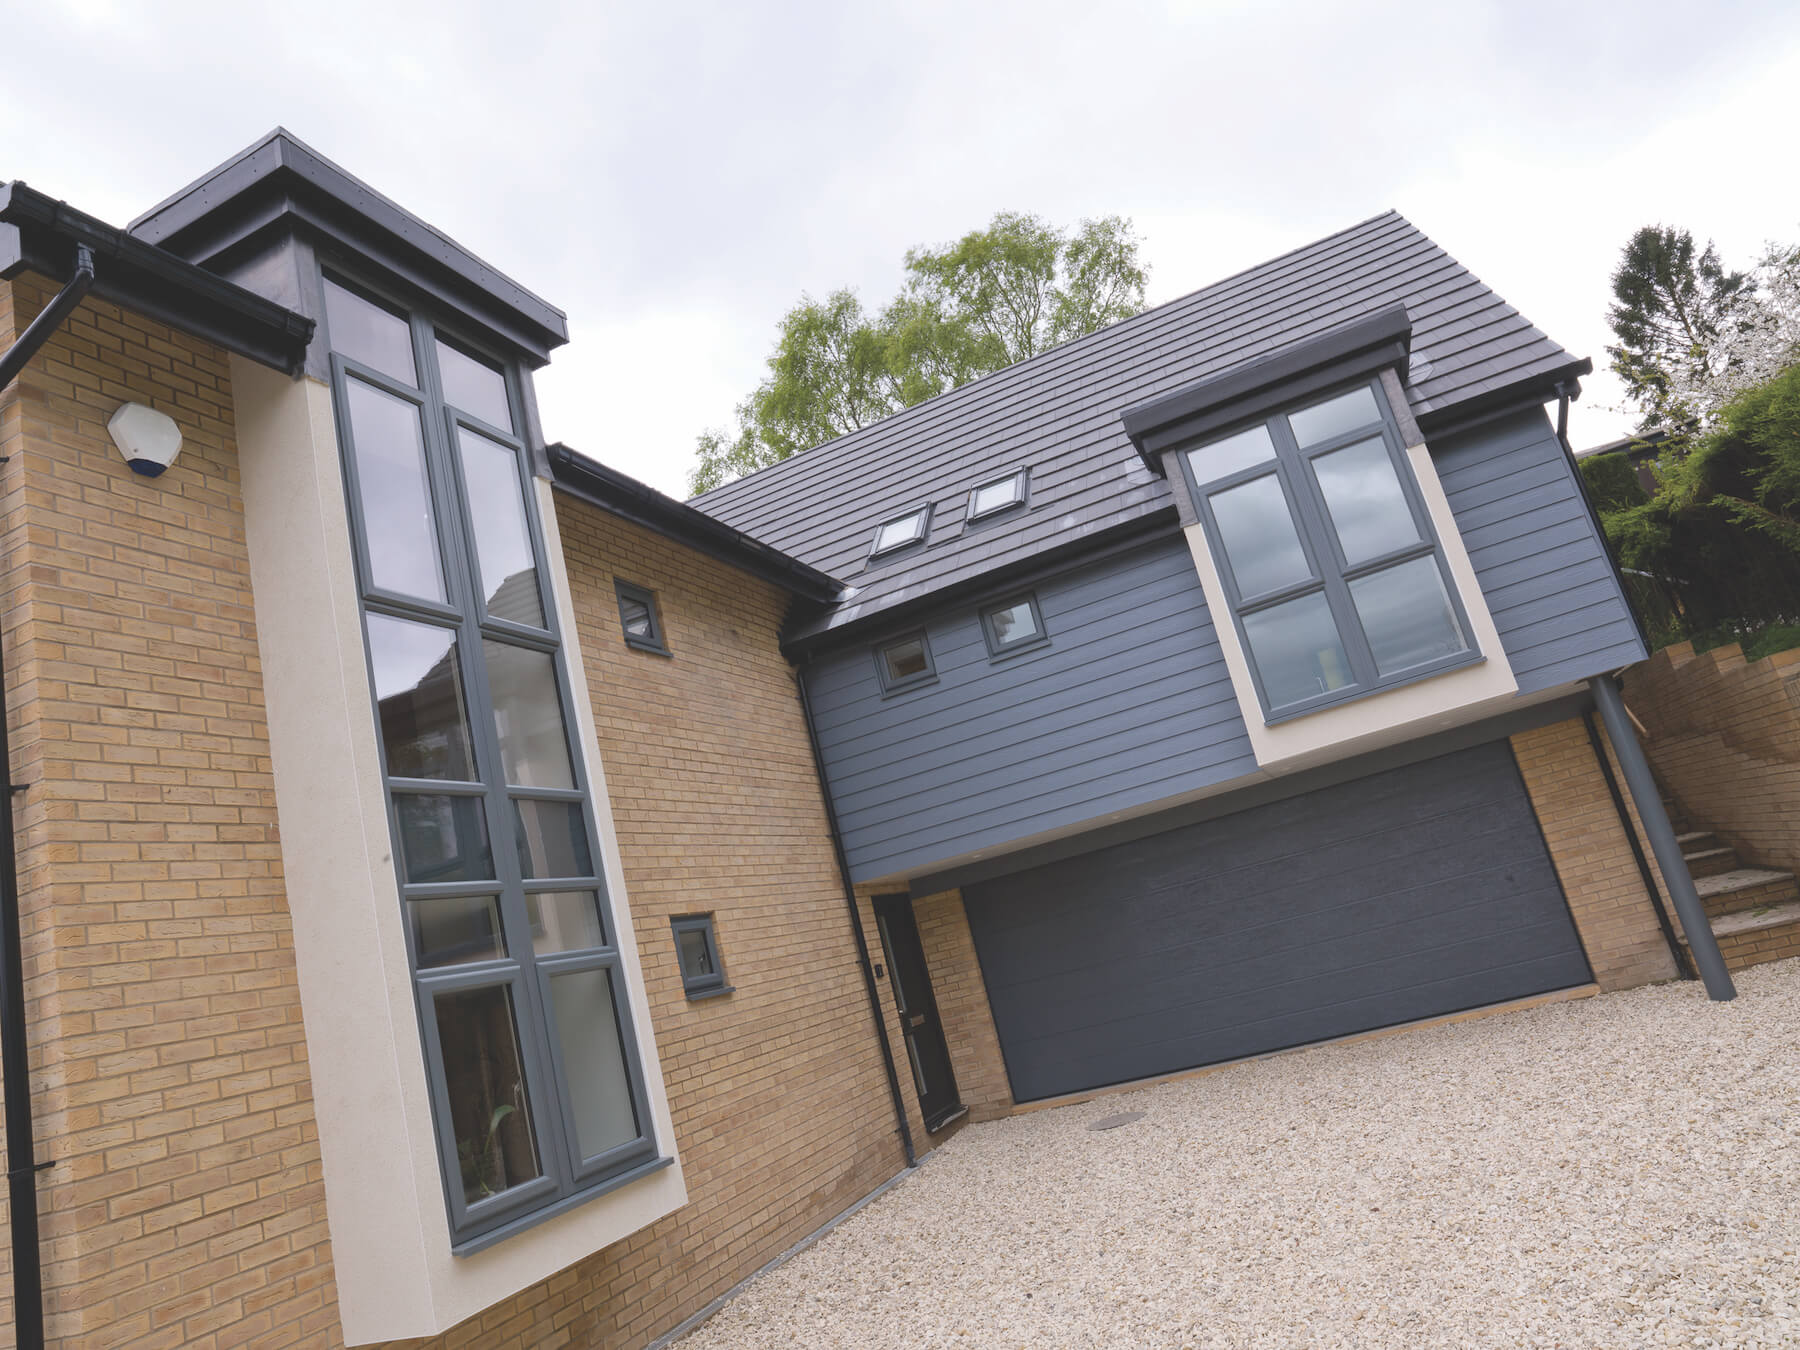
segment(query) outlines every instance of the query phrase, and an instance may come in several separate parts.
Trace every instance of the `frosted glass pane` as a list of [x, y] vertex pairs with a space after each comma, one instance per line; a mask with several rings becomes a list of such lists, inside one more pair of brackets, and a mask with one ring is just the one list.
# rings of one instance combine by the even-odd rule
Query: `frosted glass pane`
[[588, 1159], [639, 1137], [640, 1132], [630, 1091], [609, 970], [591, 969], [553, 976], [550, 983], [556, 1029], [563, 1060], [569, 1106], [573, 1116], [579, 1156]]

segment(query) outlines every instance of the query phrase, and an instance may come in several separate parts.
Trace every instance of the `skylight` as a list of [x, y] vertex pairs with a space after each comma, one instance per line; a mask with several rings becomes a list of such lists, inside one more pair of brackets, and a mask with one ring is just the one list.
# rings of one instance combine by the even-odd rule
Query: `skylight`
[[872, 556], [886, 553], [920, 541], [925, 537], [930, 508], [927, 504], [905, 515], [889, 520], [878, 528], [872, 550]]
[[968, 516], [971, 520], [991, 515], [1025, 502], [1027, 470], [1021, 468], [1001, 477], [977, 485], [971, 492]]

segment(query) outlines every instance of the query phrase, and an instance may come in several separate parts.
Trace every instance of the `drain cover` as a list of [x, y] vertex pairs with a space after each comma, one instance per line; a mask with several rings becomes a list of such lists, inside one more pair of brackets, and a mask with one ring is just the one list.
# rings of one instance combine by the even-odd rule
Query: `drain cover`
[[1106, 1116], [1090, 1122], [1086, 1128], [1090, 1131], [1102, 1131], [1114, 1129], [1134, 1122], [1143, 1118], [1146, 1113], [1142, 1111], [1129, 1111]]

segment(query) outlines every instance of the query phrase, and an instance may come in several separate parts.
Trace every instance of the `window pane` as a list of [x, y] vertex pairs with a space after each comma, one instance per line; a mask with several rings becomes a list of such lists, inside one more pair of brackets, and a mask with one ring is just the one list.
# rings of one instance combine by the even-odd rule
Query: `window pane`
[[1442, 575], [1435, 558], [1427, 555], [1348, 582], [1349, 588], [1380, 673], [1385, 675], [1466, 651], [1467, 645], [1444, 587]]
[[471, 962], [505, 958], [506, 950], [497, 896], [451, 897], [409, 901], [408, 908], [412, 923], [418, 968], [422, 970]]
[[395, 799], [406, 882], [413, 884], [490, 879], [495, 875], [483, 804], [480, 798], [431, 794], [400, 793]]
[[454, 634], [448, 629], [371, 613], [367, 621], [378, 711], [390, 776], [470, 781], [476, 778]]
[[1203, 484], [1239, 471], [1274, 460], [1276, 453], [1274, 443], [1266, 425], [1259, 425], [1187, 452], [1188, 461], [1196, 483]]
[[1311, 462], [1347, 562], [1352, 565], [1419, 541], [1420, 535], [1384, 441], [1376, 437], [1316, 457]]
[[716, 974], [709, 945], [704, 931], [697, 928], [686, 928], [677, 931], [678, 951], [682, 973], [689, 981]]
[[1209, 500], [1240, 595], [1248, 597], [1311, 578], [1311, 572], [1277, 475], [1270, 474], [1211, 495]]
[[1039, 629], [1034, 617], [1031, 604], [1027, 601], [1022, 601], [991, 612], [989, 617], [997, 646], [1003, 647], [1026, 641], [1039, 635]]
[[514, 803], [516, 837], [523, 876], [528, 879], [594, 876], [581, 803], [516, 799]]
[[360, 500], [373, 586], [441, 602], [445, 596], [434, 515], [426, 474], [424, 448], [417, 406], [353, 379], [345, 382]]
[[472, 1205], [541, 1175], [509, 989], [504, 986], [439, 994], [434, 1003], [453, 1133], [466, 1204]]
[[580, 1157], [589, 1158], [638, 1138], [640, 1133], [630, 1089], [615, 1008], [611, 972], [605, 969], [591, 969], [553, 976], [550, 981], [551, 998]]
[[874, 551], [879, 552], [913, 542], [922, 535], [925, 513], [921, 510], [903, 518], [884, 524], [878, 532]]
[[418, 384], [409, 324], [406, 320], [328, 280], [324, 284], [326, 317], [332, 349], [415, 388]]
[[550, 654], [487, 639], [483, 644], [505, 781], [512, 785], [569, 789], [573, 783], [563, 717]]
[[1242, 616], [1244, 629], [1271, 708], [1278, 708], [1346, 686], [1351, 680], [1350, 666], [1324, 593], [1315, 593]]
[[459, 442], [486, 610], [491, 616], [533, 627], [543, 628], [543, 612], [515, 451], [468, 430], [459, 430]]
[[436, 349], [445, 403], [497, 427], [510, 431], [514, 429], [503, 374], [438, 340]]
[[1366, 385], [1345, 394], [1289, 415], [1288, 420], [1297, 444], [1302, 448], [1324, 441], [1332, 437], [1379, 422], [1381, 414], [1371, 387]]
[[974, 494], [972, 514], [978, 516], [1013, 504], [1021, 499], [1021, 476], [1016, 474], [997, 482], [979, 487]]
[[623, 629], [628, 635], [646, 640], [653, 639], [653, 628], [650, 607], [642, 601], [628, 596], [621, 596], [620, 603]]
[[929, 669], [923, 639], [914, 638], [897, 643], [884, 649], [883, 658], [886, 664], [888, 680], [892, 683], [925, 673]]
[[526, 900], [535, 954], [541, 956], [606, 946], [604, 931], [600, 918], [597, 893], [592, 891], [528, 893]]

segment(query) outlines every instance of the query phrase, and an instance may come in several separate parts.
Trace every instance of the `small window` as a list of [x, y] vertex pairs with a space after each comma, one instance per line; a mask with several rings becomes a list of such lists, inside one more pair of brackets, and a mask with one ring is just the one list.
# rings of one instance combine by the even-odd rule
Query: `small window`
[[884, 644], [875, 649], [876, 662], [884, 694], [891, 695], [935, 682], [937, 677], [926, 634], [921, 630]]
[[699, 999], [731, 993], [734, 989], [726, 984], [712, 914], [673, 916], [671, 923], [684, 990], [689, 999]]
[[926, 537], [931, 507], [927, 504], [881, 525], [877, 531], [871, 553], [871, 557], [883, 555], [922, 541]]
[[1024, 469], [1019, 469], [1002, 477], [977, 485], [971, 492], [967, 519], [974, 520], [984, 518], [1023, 504], [1026, 499], [1028, 472]]
[[1026, 594], [1013, 597], [999, 604], [983, 609], [981, 613], [982, 626], [991, 660], [1048, 644], [1048, 636], [1034, 595]]
[[620, 612], [623, 635], [628, 646], [663, 655], [669, 655], [654, 595], [650, 590], [615, 578], [615, 586]]

